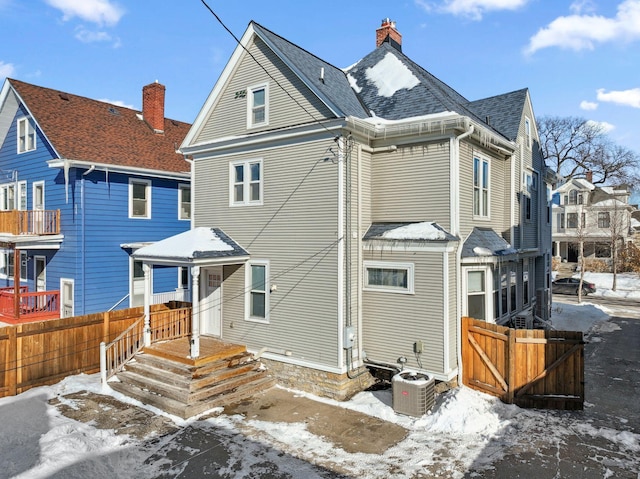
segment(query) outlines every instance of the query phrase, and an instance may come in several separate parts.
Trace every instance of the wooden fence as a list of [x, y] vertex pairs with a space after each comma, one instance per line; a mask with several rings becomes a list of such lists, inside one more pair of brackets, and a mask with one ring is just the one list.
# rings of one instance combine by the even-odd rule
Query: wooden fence
[[552, 409], [579, 410], [583, 409], [584, 397], [584, 344], [582, 332], [513, 329], [470, 318], [462, 318], [462, 383], [470, 387], [497, 396], [504, 402], [517, 404], [522, 407]]
[[[100, 371], [100, 343], [104, 341], [108, 343], [117, 337], [144, 314], [142, 307], [95, 314], [28, 323], [4, 327], [0, 327], [0, 397], [15, 395], [37, 386], [52, 384], [67, 376], [82, 373], [94, 373]], [[153, 305], [151, 313], [167, 309], [166, 305]]]

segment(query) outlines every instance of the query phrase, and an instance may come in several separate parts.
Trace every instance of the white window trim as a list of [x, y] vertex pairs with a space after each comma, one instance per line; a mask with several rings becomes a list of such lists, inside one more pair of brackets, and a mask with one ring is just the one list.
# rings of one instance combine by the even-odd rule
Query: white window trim
[[[229, 163], [229, 207], [244, 206], [259, 206], [263, 205], [264, 191], [264, 176], [263, 159], [258, 157], [258, 159], [234, 161]], [[250, 201], [250, 187], [251, 183], [250, 176], [250, 164], [258, 163], [260, 166], [260, 172], [259, 191], [260, 199], [257, 201]], [[235, 202], [235, 167], [242, 164], [244, 169], [243, 194], [244, 201], [240, 202]]]
[[[249, 86], [247, 89], [247, 129], [249, 129], [267, 126], [269, 125], [269, 82]], [[265, 119], [263, 122], [255, 123], [253, 121], [253, 93], [259, 89], [264, 89], [265, 93]]]
[[532, 147], [532, 124], [530, 118], [527, 116], [525, 116], [525, 125], [524, 127], [525, 141], [526, 146], [530, 151]]
[[[139, 261], [130, 256], [129, 259], [129, 307], [133, 307], [134, 287], [134, 275], [135, 267], [134, 265], [135, 261]], [[150, 284], [153, 285], [153, 267], [149, 267], [149, 276]], [[143, 263], [143, 270], [144, 272], [144, 261]], [[153, 297], [153, 290], [152, 295]]]
[[17, 210], [24, 211], [28, 209], [27, 186], [27, 181], [19, 181], [17, 185], [17, 191], [16, 202], [17, 200], [16, 208]]
[[189, 189], [192, 195], [191, 185], [186, 184], [178, 184], [178, 220], [183, 221], [190, 221], [193, 213], [193, 205], [192, 198], [191, 196], [189, 218], [182, 217], [182, 190]]
[[[468, 298], [469, 294], [468, 275], [469, 271], [480, 271], [484, 272], [484, 292], [480, 293], [485, 295], [485, 322], [495, 324], [493, 299], [494, 287], [492, 273], [489, 267], [481, 266], [472, 266], [463, 268], [463, 310], [463, 316], [468, 316]], [[499, 300], [501, 300], [500, 296], [501, 292], [499, 292]], [[506, 316], [504, 312], [502, 312], [503, 316], [502, 317]]]
[[[364, 271], [363, 272], [363, 291], [382, 292], [386, 293], [407, 294], [411, 295], [415, 294], [414, 283], [415, 271], [415, 267], [414, 263], [393, 262], [381, 261], [364, 261], [363, 264]], [[407, 289], [383, 286], [369, 285], [368, 280], [368, 269], [402, 269], [407, 271]]]
[[[32, 183], [32, 210], [36, 211], [41, 210], [45, 210], [45, 181], [37, 181]], [[41, 187], [42, 191], [42, 203], [41, 208], [38, 208], [36, 202], [37, 195], [36, 190]]]
[[[491, 217], [491, 161], [487, 157], [477, 154], [473, 154], [472, 175], [472, 216], [476, 219], [489, 220]], [[476, 159], [479, 160], [480, 169], [479, 170], [480, 187], [479, 202], [480, 200], [479, 209], [479, 214], [475, 214], [474, 194], [475, 186], [473, 182], [473, 174]], [[483, 185], [483, 164], [487, 163], [487, 202], [486, 206], [487, 214], [485, 215], [482, 214], [484, 203], [482, 192], [483, 192], [482, 183]]]
[[[129, 179], [128, 199], [129, 215], [129, 219], [151, 219], [152, 203], [152, 183], [150, 180], [140, 179]], [[145, 184], [146, 190], [148, 194], [146, 198], [147, 204], [147, 212], [146, 216], [133, 216], [133, 184]]]
[[[20, 154], [29, 152], [37, 150], [37, 138], [35, 126], [31, 122], [29, 117], [24, 117], [17, 120], [17, 129], [16, 133], [17, 137], [17, 153]], [[25, 149], [21, 151], [20, 144], [20, 127], [21, 123], [26, 123], [25, 136]], [[33, 148], [28, 148], [30, 134], [34, 135], [33, 136]]]
[[[17, 193], [16, 182], [8, 183], [0, 185], [0, 209], [3, 211], [12, 211], [17, 209]], [[8, 193], [9, 189], [13, 191], [13, 205], [6, 205], [10, 207], [5, 209], [5, 202], [7, 202]]]
[[[259, 260], [251, 260], [245, 263], [245, 321], [266, 324], [270, 322], [270, 294], [271, 289], [270, 282], [270, 260]], [[265, 267], [265, 318], [255, 317], [250, 315], [252, 284], [252, 279], [251, 270], [253, 265]]]
[[[69, 317], [73, 317], [75, 314], [75, 280], [71, 278], [60, 278], [60, 285], [59, 289], [60, 293], [60, 318]], [[71, 313], [68, 317], [64, 315], [64, 305], [63, 301], [64, 297], [64, 286], [66, 282], [71, 285], [72, 294], [71, 307]]]

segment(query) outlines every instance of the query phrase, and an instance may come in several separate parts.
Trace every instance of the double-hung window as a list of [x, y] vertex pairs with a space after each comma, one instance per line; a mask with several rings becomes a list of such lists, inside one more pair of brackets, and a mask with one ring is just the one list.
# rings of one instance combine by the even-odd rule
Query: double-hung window
[[247, 127], [250, 128], [268, 125], [269, 121], [269, 96], [268, 83], [257, 85], [248, 88], [247, 103]]
[[1, 209], [4, 211], [8, 211], [16, 209], [15, 182], [10, 184], [3, 185], [0, 187], [1, 199]]
[[263, 196], [262, 159], [254, 160], [234, 162], [230, 163], [230, 206], [247, 205], [261, 205]]
[[18, 153], [22, 153], [34, 150], [36, 149], [36, 131], [33, 122], [29, 118], [25, 117], [19, 119], [17, 123], [18, 149]]
[[473, 212], [474, 216], [485, 217], [489, 217], [489, 190], [490, 186], [489, 169], [489, 160], [475, 156], [473, 162]]
[[467, 315], [475, 319], [487, 321], [486, 310], [485, 276], [485, 271], [481, 270], [469, 270], [467, 273]]
[[577, 229], [578, 227], [578, 213], [567, 213], [566, 220], [567, 218], [567, 228], [573, 229]]
[[178, 202], [179, 220], [187, 220], [191, 218], [191, 190], [190, 186], [186, 185], [179, 185], [178, 192]]
[[598, 212], [598, 228], [609, 228], [610, 226], [610, 213], [608, 212]]
[[414, 294], [414, 263], [378, 262], [364, 261], [365, 275], [365, 280], [364, 289], [372, 291], [380, 291], [409, 294]]
[[525, 116], [525, 139], [527, 148], [531, 149], [532, 145], [532, 139], [531, 122], [529, 118]]
[[151, 218], [151, 181], [137, 179], [129, 181], [129, 218], [142, 218], [146, 219]]
[[252, 260], [246, 264], [246, 302], [245, 307], [246, 315], [246, 319], [250, 321], [269, 322], [269, 261]]

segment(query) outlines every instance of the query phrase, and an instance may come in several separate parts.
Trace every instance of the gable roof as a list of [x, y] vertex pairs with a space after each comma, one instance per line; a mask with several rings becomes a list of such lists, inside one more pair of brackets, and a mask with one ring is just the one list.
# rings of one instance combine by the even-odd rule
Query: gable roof
[[[294, 73], [332, 109], [337, 116], [348, 116], [367, 117], [368, 113], [351, 87], [343, 71], [294, 44], [257, 23], [252, 21], [250, 25], [258, 36], [271, 48], [274, 53], [290, 67]], [[324, 78], [320, 79], [323, 72]]]
[[481, 118], [488, 119], [488, 123], [493, 126], [511, 140], [515, 140], [517, 137], [522, 118], [523, 110], [528, 94], [528, 89], [524, 88], [519, 90], [474, 101], [468, 104], [468, 108]]
[[139, 111], [47, 88], [41, 87], [13, 79], [6, 79], [28, 110], [61, 159], [170, 172], [190, 172], [190, 166], [176, 150], [189, 130], [190, 124], [164, 118], [164, 134], [158, 134], [142, 119]]

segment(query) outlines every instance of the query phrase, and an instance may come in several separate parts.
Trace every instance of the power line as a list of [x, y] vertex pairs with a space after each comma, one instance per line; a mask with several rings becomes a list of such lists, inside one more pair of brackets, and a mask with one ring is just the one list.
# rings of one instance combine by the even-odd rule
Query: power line
[[220, 24], [231, 36], [234, 40], [254, 61], [274, 82], [289, 98], [293, 101], [320, 126], [324, 129], [336, 140], [339, 138], [318, 119], [301, 103], [276, 79], [241, 42], [237, 37], [226, 25], [222, 20], [206, 2], [205, 0], [201, 0], [202, 3], [216, 19]]

